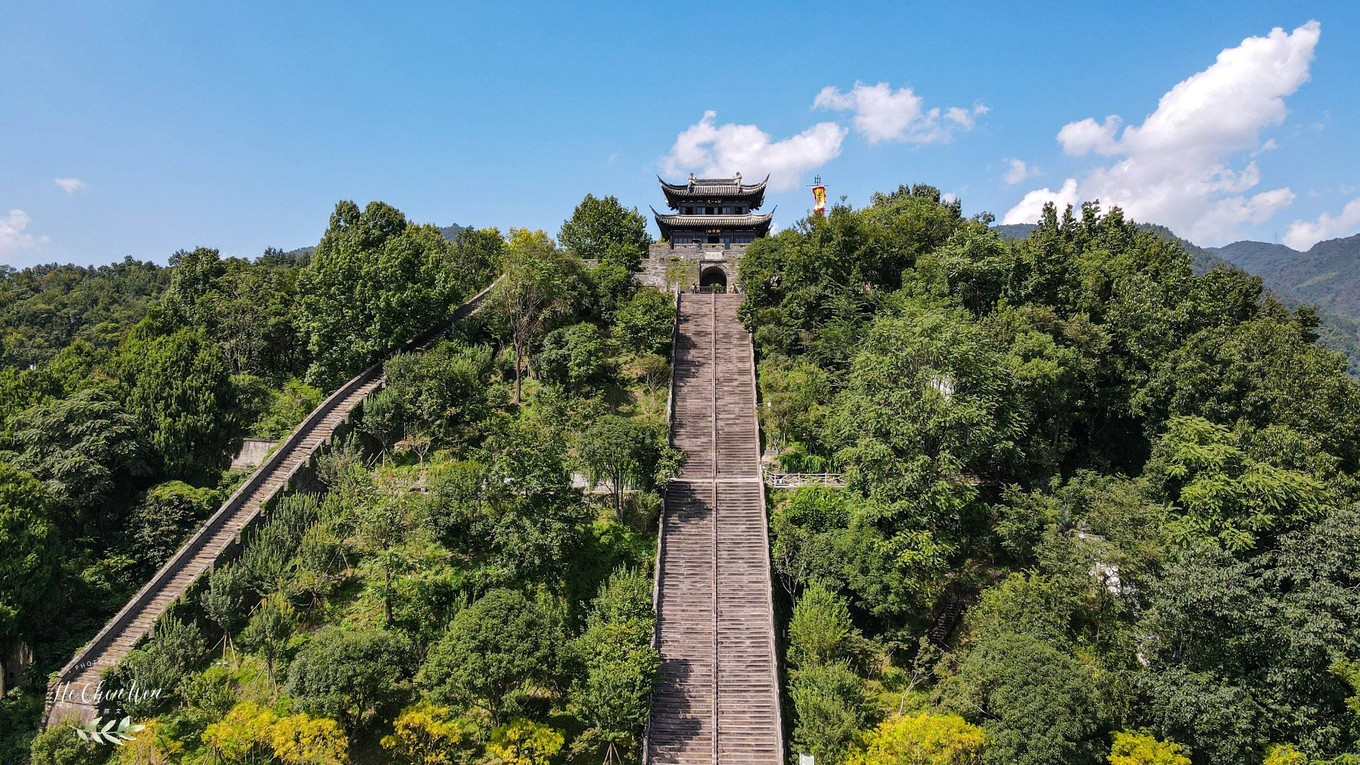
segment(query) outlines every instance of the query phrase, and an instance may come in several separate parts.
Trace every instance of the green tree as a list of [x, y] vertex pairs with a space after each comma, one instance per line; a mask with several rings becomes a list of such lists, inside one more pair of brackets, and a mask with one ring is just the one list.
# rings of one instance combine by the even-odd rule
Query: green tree
[[362, 211], [351, 201], [338, 202], [327, 229], [307, 267], [299, 276], [300, 320], [313, 361], [307, 379], [322, 389], [330, 390], [389, 350], [429, 330], [448, 318], [451, 309], [478, 286], [459, 281], [469, 275], [458, 270], [456, 248], [432, 225], [413, 225], [397, 210], [380, 202], [372, 202]]
[[1094, 686], [1085, 669], [1070, 654], [1048, 641], [1024, 632], [1003, 631], [978, 636], [960, 664], [958, 674], [944, 689], [945, 706], [983, 725], [989, 742], [984, 758], [984, 762], [1032, 765], [1088, 761], [1095, 757], [1095, 737], [1098, 729]]
[[209, 571], [205, 586], [200, 595], [200, 603], [209, 619], [223, 631], [224, 650], [233, 646], [233, 638], [249, 620], [248, 583], [243, 568], [233, 564], [216, 567]]
[[869, 706], [865, 696], [863, 682], [844, 661], [807, 666], [792, 673], [789, 692], [793, 705], [795, 717], [793, 741], [798, 748], [813, 755], [820, 761], [835, 763], [841, 761], [857, 733], [866, 721]]
[[253, 437], [278, 440], [286, 436], [302, 422], [304, 418], [320, 404], [322, 399], [321, 391], [294, 378], [286, 380], [280, 390], [272, 393], [268, 405], [250, 431]]
[[385, 497], [382, 501], [362, 505], [356, 511], [356, 531], [363, 551], [370, 556], [382, 576], [380, 585], [384, 607], [385, 625], [392, 626], [395, 593], [393, 580], [405, 562], [405, 551], [401, 548], [414, 526], [413, 512], [406, 496]]
[[578, 447], [580, 459], [592, 481], [597, 483], [607, 479], [613, 494], [616, 512], [622, 521], [622, 491], [629, 486], [644, 489], [650, 488], [664, 447], [664, 436], [654, 427], [638, 420], [617, 415], [605, 415], [598, 418], [582, 433]]
[[218, 250], [209, 248], [197, 248], [191, 251], [179, 250], [169, 258], [170, 280], [162, 299], [171, 312], [185, 324], [202, 324], [201, 318], [195, 314], [198, 304], [213, 290], [216, 281], [226, 273], [226, 266], [222, 261]]
[[443, 341], [431, 349], [419, 354], [396, 354], [385, 363], [388, 387], [398, 404], [404, 425], [409, 429], [422, 431], [429, 434], [441, 444], [457, 444], [470, 438], [469, 430], [491, 414], [490, 390], [488, 384], [493, 362], [491, 349], [483, 345], [474, 345], [451, 339]]
[[403, 438], [408, 414], [400, 398], [390, 385], [370, 395], [364, 400], [362, 414], [358, 427], [364, 433], [378, 443], [382, 457], [386, 460], [392, 445]]
[[438, 701], [474, 705], [487, 711], [498, 725], [507, 713], [516, 710], [526, 692], [548, 682], [553, 676], [561, 623], [539, 603], [514, 590], [494, 589], [470, 606], [458, 612], [439, 641], [432, 647], [418, 678]]
[[19, 642], [34, 638], [50, 610], [64, 599], [56, 588], [60, 549], [55, 528], [50, 517], [50, 504], [42, 485], [35, 478], [0, 461], [0, 548], [5, 551], [0, 557], [0, 657], [8, 657]]
[[759, 368], [763, 405], [760, 411], [763, 424], [777, 442], [794, 441], [814, 453], [820, 452], [822, 447], [821, 428], [827, 413], [830, 396], [830, 378], [826, 370], [809, 361], [796, 361], [783, 355], [762, 360]]
[[1140, 647], [1149, 667], [1138, 683], [1148, 702], [1146, 722], [1158, 736], [1184, 744], [1195, 757], [1221, 763], [1254, 757], [1267, 743], [1287, 741], [1319, 755], [1334, 756], [1354, 750], [1354, 714], [1347, 703], [1354, 690], [1332, 668], [1337, 657], [1360, 654], [1356, 633], [1360, 599], [1354, 567], [1341, 561], [1360, 552], [1360, 530], [1353, 528], [1358, 514], [1352, 509], [1333, 513], [1310, 528], [1283, 535], [1279, 552], [1240, 561], [1226, 551], [1208, 545], [1185, 552], [1167, 564], [1162, 575], [1149, 589], [1145, 618], [1136, 625], [1139, 633], [1147, 636]]
[[513, 403], [518, 405], [521, 397], [521, 379], [529, 349], [553, 322], [571, 313], [573, 302], [579, 301], [584, 286], [579, 261], [561, 252], [544, 232], [514, 228], [507, 247], [505, 270], [491, 297], [490, 308], [492, 329], [512, 350], [514, 358], [514, 386]]
[[10, 434], [7, 440], [14, 447], [13, 464], [45, 482], [52, 500], [68, 510], [66, 531], [71, 537], [81, 536], [92, 528], [108, 531], [124, 519], [112, 510], [120, 506], [117, 497], [151, 475], [150, 452], [139, 430], [136, 418], [124, 411], [109, 392], [99, 387], [75, 392], [71, 397], [33, 406], [16, 415], [9, 423]]
[[101, 765], [107, 761], [108, 752], [105, 748], [80, 739], [73, 725], [63, 724], [39, 732], [34, 738], [31, 745], [31, 765]]
[[1168, 422], [1166, 434], [1159, 440], [1146, 473], [1162, 484], [1164, 493], [1181, 511], [1172, 532], [1181, 543], [1190, 544], [1204, 538], [1215, 538], [1231, 551], [1243, 552], [1255, 548], [1263, 537], [1268, 538], [1323, 514], [1328, 506], [1339, 502], [1328, 486], [1307, 473], [1278, 467], [1249, 458], [1238, 446], [1236, 436], [1227, 429], [1197, 417], [1177, 417]]
[[219, 349], [198, 332], [185, 329], [166, 335], [134, 334], [120, 351], [118, 363], [130, 413], [137, 419], [143, 432], [147, 433], [166, 475], [193, 483], [209, 483], [227, 465], [233, 452], [233, 443], [241, 428], [239, 403], [228, 369]]
[[573, 743], [574, 751], [581, 752], [604, 746], [606, 763], [620, 762], [632, 756], [650, 711], [650, 701], [660, 670], [660, 655], [651, 643], [655, 619], [651, 606], [650, 580], [644, 573], [618, 570], [601, 588], [588, 617], [586, 630], [573, 642], [573, 653], [585, 672], [572, 686], [572, 707], [577, 717], [589, 727]]
[[125, 688], [135, 687], [145, 692], [160, 692], [160, 696], [143, 699], [129, 699], [124, 705], [128, 713], [137, 717], [148, 716], [178, 693], [181, 685], [207, 654], [207, 645], [196, 624], [168, 616], [158, 622], [153, 637], [142, 646], [132, 651], [119, 664], [119, 675]]
[[146, 563], [156, 566], [170, 557], [178, 548], [190, 531], [195, 528], [215, 510], [221, 498], [219, 492], [210, 488], [198, 489], [179, 481], [170, 481], [151, 488], [133, 510], [130, 529], [135, 539], [133, 550]]
[[477, 570], [485, 586], [522, 586], [539, 583], [560, 587], [569, 563], [581, 548], [584, 524], [593, 516], [578, 490], [571, 488], [564, 437], [556, 428], [534, 418], [518, 420], [500, 419], [491, 421], [488, 434], [476, 462], [463, 463], [433, 482], [429, 506], [430, 522], [444, 543]]
[[854, 658], [858, 651], [861, 638], [851, 621], [849, 609], [843, 600], [821, 584], [814, 584], [805, 590], [795, 606], [789, 622], [788, 661], [793, 668], [805, 668]]
[[497, 228], [463, 228], [454, 240], [455, 262], [454, 266], [457, 283], [474, 285], [480, 288], [491, 283], [503, 265], [506, 248], [506, 240]]
[[327, 627], [315, 633], [297, 653], [288, 668], [288, 688], [304, 711], [336, 719], [351, 733], [373, 710], [398, 698], [410, 660], [411, 647], [400, 634], [372, 628], [351, 630], [337, 627]]
[[223, 260], [217, 250], [200, 248], [190, 252], [180, 251], [171, 257], [170, 284], [160, 303], [177, 324], [200, 329], [220, 348], [233, 373], [252, 373], [276, 382], [303, 371], [305, 344], [298, 334], [293, 315], [297, 297], [297, 277], [300, 270], [296, 263], [262, 258], [260, 262], [253, 264], [238, 258]]
[[603, 383], [613, 376], [614, 371], [605, 339], [595, 324], [584, 322], [554, 330], [545, 336], [535, 363], [540, 378], [546, 381], [578, 388], [586, 388]]
[[634, 208], [624, 208], [613, 195], [598, 199], [588, 194], [577, 206], [570, 217], [562, 225], [558, 238], [562, 246], [579, 257], [619, 265], [632, 272], [638, 269], [652, 240], [647, 231], [647, 218]]
[[272, 685], [275, 680], [275, 671], [278, 661], [289, 641], [295, 620], [295, 611], [287, 599], [277, 594], [272, 594], [259, 602], [251, 614], [248, 624], [240, 635], [240, 640], [246, 647], [259, 652], [265, 660], [268, 679]]
[[811, 583], [844, 584], [846, 567], [842, 549], [849, 540], [853, 497], [848, 491], [824, 487], [811, 486], [800, 488], [778, 499], [770, 520], [771, 548], [774, 570], [790, 597]]
[[674, 300], [669, 294], [653, 289], [640, 289], [615, 313], [612, 331], [613, 338], [623, 347], [636, 354], [665, 354], [671, 343], [675, 312]]

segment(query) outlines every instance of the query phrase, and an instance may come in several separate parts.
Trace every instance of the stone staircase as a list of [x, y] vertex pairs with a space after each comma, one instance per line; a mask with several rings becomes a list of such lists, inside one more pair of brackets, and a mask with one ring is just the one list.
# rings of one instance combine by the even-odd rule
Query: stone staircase
[[680, 299], [675, 341], [671, 442], [687, 454], [679, 475], [669, 486], [661, 525], [656, 587], [657, 639], [662, 659], [661, 683], [654, 695], [644, 754], [645, 763], [782, 765], [783, 755], [764, 491], [760, 475], [752, 341], [737, 317], [740, 295], [685, 294]]
[[[103, 672], [117, 665], [142, 639], [151, 633], [160, 617], [187, 592], [197, 578], [217, 564], [240, 541], [243, 531], [260, 517], [267, 503], [290, 483], [347, 420], [361, 402], [385, 380], [381, 361], [347, 382], [311, 412], [243, 484], [71, 661], [59, 671], [48, 690], [45, 717], [48, 726], [75, 717], [86, 723], [100, 712], [95, 698]], [[492, 288], [488, 287], [455, 311], [451, 320], [456, 321], [477, 310]], [[441, 327], [402, 347], [408, 351], [426, 346], [442, 335], [446, 327]]]

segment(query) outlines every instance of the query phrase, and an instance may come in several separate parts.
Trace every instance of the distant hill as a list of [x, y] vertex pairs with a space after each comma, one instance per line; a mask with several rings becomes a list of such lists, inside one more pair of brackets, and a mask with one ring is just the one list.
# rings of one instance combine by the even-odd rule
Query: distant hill
[[1360, 235], [1320, 242], [1305, 252], [1299, 252], [1283, 245], [1249, 241], [1237, 242], [1213, 251], [1238, 267], [1260, 276], [1274, 289], [1304, 302], [1350, 316], [1360, 316]]
[[1005, 238], [1010, 239], [1022, 239], [1027, 238], [1032, 231], [1037, 227], [1036, 224], [1030, 224], [1023, 223], [1019, 224], [1004, 224], [992, 226], [992, 229]]
[[[1321, 344], [1348, 356], [1351, 374], [1360, 378], [1360, 235], [1320, 242], [1305, 252], [1296, 251], [1284, 245], [1252, 241], [1240, 241], [1221, 247], [1201, 247], [1178, 236], [1168, 228], [1153, 224], [1141, 224], [1143, 228], [1170, 240], [1180, 241], [1190, 255], [1193, 270], [1200, 274], [1219, 267], [1234, 267], [1260, 277], [1267, 288], [1289, 306], [1314, 305], [1324, 322], [1318, 331]], [[1032, 224], [1011, 224], [992, 227], [1004, 238], [1023, 239], [1036, 227]]]
[[[307, 246], [284, 252], [277, 256], [281, 258], [302, 261], [308, 260], [315, 251], [315, 246]], [[446, 227], [440, 227], [439, 230], [448, 241], [455, 241], [460, 233], [469, 227], [452, 224]]]

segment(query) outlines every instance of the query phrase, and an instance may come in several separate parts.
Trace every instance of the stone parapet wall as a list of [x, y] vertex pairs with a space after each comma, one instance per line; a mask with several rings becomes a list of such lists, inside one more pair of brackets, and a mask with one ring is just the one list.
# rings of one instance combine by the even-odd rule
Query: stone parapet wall
[[661, 289], [687, 291], [699, 282], [700, 273], [704, 269], [716, 267], [722, 269], [729, 285], [735, 284], [737, 275], [737, 264], [747, 248], [743, 243], [728, 246], [710, 245], [677, 245], [661, 242], [650, 246], [647, 258], [643, 261], [641, 269], [634, 277], [640, 285]]

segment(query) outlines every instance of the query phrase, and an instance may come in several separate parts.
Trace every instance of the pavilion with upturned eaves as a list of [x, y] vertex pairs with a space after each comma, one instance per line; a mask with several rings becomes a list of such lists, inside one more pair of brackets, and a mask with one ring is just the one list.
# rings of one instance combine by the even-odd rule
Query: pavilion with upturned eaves
[[659, 178], [670, 213], [652, 212], [661, 236], [661, 243], [652, 247], [640, 279], [645, 284], [661, 287], [674, 286], [724, 290], [736, 277], [736, 263], [750, 242], [768, 235], [774, 212], [760, 213], [768, 178], [756, 184], [745, 184], [738, 172], [732, 178], [698, 178], [691, 174], [685, 184], [673, 184]]
[[768, 234], [773, 212], [761, 214], [756, 212], [762, 205], [768, 178], [756, 184], [744, 184], [738, 172], [733, 178], [703, 179], [690, 175], [686, 184], [671, 184], [659, 178], [668, 206], [675, 213], [667, 214], [652, 210], [663, 239], [673, 245], [700, 244], [729, 246], [747, 244]]

